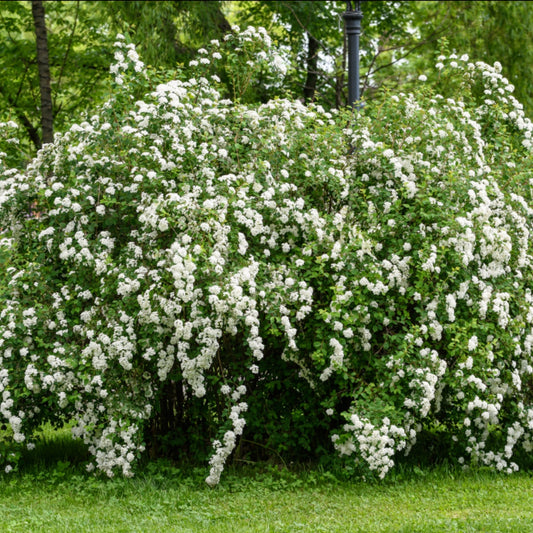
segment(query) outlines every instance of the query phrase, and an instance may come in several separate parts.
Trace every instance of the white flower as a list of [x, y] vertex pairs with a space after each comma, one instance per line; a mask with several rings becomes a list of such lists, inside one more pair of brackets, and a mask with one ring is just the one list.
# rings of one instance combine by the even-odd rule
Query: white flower
[[475, 350], [477, 348], [478, 344], [478, 339], [476, 335], [474, 335], [469, 339], [468, 344], [468, 350], [471, 351]]
[[287, 65], [283, 59], [277, 54], [275, 54], [272, 59], [272, 65], [275, 71], [279, 72], [281, 75], [285, 75], [287, 71]]
[[353, 338], [354, 334], [352, 329], [350, 328], [346, 328], [348, 329], [343, 330], [343, 336], [348, 339]]
[[166, 232], [169, 228], [168, 220], [164, 218], [160, 220], [158, 226], [159, 231], [164, 232]]

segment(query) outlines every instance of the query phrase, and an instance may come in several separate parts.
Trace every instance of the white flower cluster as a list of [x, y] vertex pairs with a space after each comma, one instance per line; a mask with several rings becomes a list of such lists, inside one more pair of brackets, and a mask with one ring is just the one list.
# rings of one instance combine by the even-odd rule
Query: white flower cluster
[[[10, 148], [12, 144], [13, 145], [19, 145], [19, 140], [15, 134], [18, 128], [18, 124], [11, 120], [4, 123], [0, 121], [0, 139], [6, 143], [6, 148]], [[7, 153], [0, 151], [0, 169], [5, 165], [7, 167], [6, 163]]]
[[138, 74], [143, 72], [144, 68], [144, 63], [140, 60], [134, 44], [125, 44], [125, 37], [121, 34], [117, 34], [117, 40], [114, 44], [115, 48], [114, 58], [116, 62], [111, 65], [110, 71], [115, 77], [115, 82], [118, 85], [124, 85], [124, 73], [132, 68], [134, 72]]
[[[233, 428], [225, 432], [223, 438], [223, 443], [215, 439], [213, 446], [215, 450], [215, 454], [211, 458], [209, 462], [211, 466], [209, 475], [206, 479], [206, 483], [210, 486], [214, 486], [218, 484], [222, 472], [223, 472], [225, 461], [235, 448], [238, 436], [242, 434], [244, 427], [246, 423], [245, 419], [240, 417], [241, 413], [247, 410], [248, 406], [244, 401], [239, 404], [232, 406], [229, 418], [232, 422]], [[238, 394], [240, 397], [240, 391], [236, 391]]]
[[407, 443], [407, 435], [404, 428], [392, 424], [388, 418], [384, 416], [381, 427], [376, 427], [367, 418], [361, 418], [356, 414], [351, 414], [349, 423], [342, 428], [351, 435], [346, 439], [341, 439], [336, 433], [332, 438], [335, 447], [341, 455], [351, 455], [356, 451], [366, 461], [370, 470], [377, 471], [380, 478], [384, 478], [389, 470], [394, 466], [393, 456], [397, 451], [405, 448]]
[[[12, 297], [2, 311], [1, 344], [4, 359], [15, 349], [22, 353], [22, 387], [33, 394], [51, 394], [57, 412], [69, 411], [77, 422], [72, 434], [83, 439], [96, 459], [92, 466], [111, 475], [117, 469], [130, 476], [132, 462], [144, 447], [141, 426], [152, 416], [157, 386], [178, 373], [196, 398], [207, 395], [206, 376], [217, 371], [223, 342], [242, 333], [250, 356], [245, 368], [251, 378], [260, 372], [265, 343], [260, 333], [264, 316], [275, 317], [286, 339], [288, 352], [297, 352], [298, 325], [308, 317], [314, 303], [313, 288], [305, 278], [304, 259], [285, 265], [270, 258], [287, 258], [301, 239], [319, 239], [321, 262], [340, 257], [333, 227], [326, 230], [326, 220], [298, 194], [293, 175], [314, 171], [325, 184], [347, 186], [343, 171], [317, 170], [313, 160], [301, 158], [274, 169], [267, 160], [248, 159], [236, 167], [232, 132], [228, 127], [227, 116], [239, 123], [243, 145], [262, 135], [265, 146], [283, 151], [293, 123], [298, 131], [317, 120], [331, 122], [334, 115], [291, 101], [272, 102], [252, 111], [223, 100], [211, 82], [203, 78], [161, 84], [116, 125], [112, 101], [88, 121], [74, 127], [35, 159], [26, 172], [3, 180], [1, 210], [8, 213], [11, 202], [28, 193], [30, 181], [43, 200], [38, 209], [45, 214], [33, 237], [42, 247], [53, 274], [61, 272], [61, 281], [42, 277], [32, 283], [51, 305], [39, 301], [38, 310], [25, 308], [20, 295], [28, 295], [27, 281], [42, 265], [33, 264], [11, 277]], [[215, 448], [209, 482], [217, 482], [224, 464], [244, 426], [243, 401], [229, 413], [233, 428]], [[143, 67], [133, 48], [119, 39], [113, 69], [119, 83], [131, 63], [136, 71]], [[42, 170], [53, 160], [75, 168], [76, 181], [44, 180]], [[20, 441], [24, 440], [23, 424], [13, 417], [11, 393], [5, 389], [2, 413]], [[128, 162], [110, 152], [109, 136], [120, 135]], [[335, 336], [330, 336], [335, 371], [342, 366], [342, 348]], [[55, 339], [51, 355], [44, 359], [37, 349], [43, 335]], [[242, 39], [266, 39], [264, 31], [248, 29]], [[5, 369], [6, 388], [17, 372]], [[296, 364], [309, 373], [308, 363], [303, 356]], [[323, 146], [329, 158], [338, 151], [335, 147]], [[124, 216], [130, 217], [129, 227], [120, 226]], [[37, 406], [28, 416], [38, 416]], [[342, 338], [351, 337], [347, 328]]]
[[[446, 385], [457, 393], [455, 408], [462, 409], [468, 422], [473, 410], [482, 410], [464, 435], [465, 449], [472, 458], [508, 471], [516, 469], [509, 461], [516, 443], [521, 440], [525, 447], [531, 440], [531, 428], [522, 420], [518, 429], [516, 415], [507, 418], [521, 396], [523, 379], [529, 380], [533, 363], [531, 356], [532, 323], [530, 290], [533, 262], [531, 243], [533, 198], [527, 186], [510, 191], [501, 185], [517, 176], [509, 144], [496, 153], [490, 151], [485, 137], [488, 123], [504, 120], [518, 131], [516, 139], [506, 139], [517, 153], [523, 150], [524, 158], [530, 158], [532, 123], [525, 117], [521, 106], [511, 95], [513, 88], [500, 73], [501, 67], [468, 63], [468, 57], [450, 57], [449, 67], [458, 71], [460, 80], [480, 80], [495, 97], [477, 108], [467, 107], [464, 102], [435, 96], [423, 104], [411, 95], [402, 94], [391, 97], [397, 106], [396, 113], [406, 117], [399, 142], [394, 129], [385, 119], [378, 127], [359, 118], [360, 128], [346, 131], [358, 148], [359, 164], [356, 173], [362, 176], [360, 193], [367, 202], [360, 207], [362, 228], [377, 241], [373, 251], [376, 256], [372, 278], [367, 274], [358, 281], [377, 302], [373, 310], [362, 307], [393, 332], [408, 331], [387, 364], [390, 373], [380, 387], [390, 382], [391, 390], [401, 390], [396, 401], [393, 393], [379, 392], [378, 399], [403, 405], [405, 432], [413, 431], [413, 421], [420, 421], [441, 410]], [[494, 427], [505, 427], [511, 437], [503, 452], [486, 450], [491, 432]], [[395, 316], [401, 296], [412, 296], [411, 315]], [[337, 440], [336, 447], [355, 445], [361, 427], [352, 425], [353, 438]], [[493, 335], [475, 327], [482, 321], [489, 321], [497, 327]], [[379, 300], [379, 282], [384, 284], [387, 300]], [[442, 176], [456, 176], [463, 172], [465, 179], [451, 180]], [[368, 459], [369, 464], [379, 464], [379, 455]], [[427, 280], [426, 293], [420, 290], [422, 280]], [[404, 229], [407, 224], [417, 229], [408, 232]], [[389, 244], [406, 240], [401, 247]], [[354, 287], [347, 285], [351, 300]]]
[[[320, 376], [321, 381], [326, 381], [332, 374], [334, 370], [338, 370], [342, 368], [344, 357], [344, 352], [342, 344], [336, 339], [332, 338], [329, 343], [333, 351], [333, 352], [330, 358], [330, 365], [324, 370]], [[345, 330], [345, 336], [350, 335], [346, 333], [349, 330]]]
[[[0, 317], [0, 414], [18, 442], [29, 441], [45, 400], [46, 412], [75, 419], [73, 434], [87, 443], [94, 460], [90, 466], [111, 475], [117, 470], [127, 476], [145, 445], [145, 432], [166, 384], [173, 382], [183, 395], [183, 409], [199, 398], [226, 402], [228, 420], [215, 430], [224, 436], [214, 442], [208, 484], [215, 485], [244, 428], [248, 379], [259, 387], [277, 375], [267, 368], [286, 364], [318, 394], [331, 395], [331, 402], [349, 403], [349, 421], [333, 440], [341, 455], [356, 454], [382, 477], [391, 469], [395, 452], [411, 447], [422, 424], [432, 422], [432, 415], [452, 404], [463, 423], [465, 452], [490, 464], [510, 468], [515, 445], [533, 446], [533, 411], [524, 386], [533, 373], [532, 210], [526, 188], [509, 191], [503, 184], [520, 176], [509, 145], [498, 152], [483, 138], [495, 108], [485, 102], [478, 109], [438, 95], [422, 102], [413, 95], [394, 95], [386, 118], [373, 121], [362, 114], [350, 129], [337, 113], [281, 99], [249, 108], [222, 98], [217, 76], [168, 81], [122, 109], [129, 97], [126, 71], [143, 69], [134, 49], [119, 38], [114, 72], [122, 91], [101, 110], [44, 148], [24, 172], [4, 171], [0, 186], [0, 227], [8, 227], [14, 252], [27, 255], [12, 268]], [[504, 119], [518, 130], [518, 153], [528, 153], [531, 127], [510, 95], [497, 90], [504, 81], [496, 70], [459, 60], [453, 69], [479, 76], [500, 95], [493, 100], [510, 107]], [[504, 450], [488, 450], [490, 431], [499, 425], [507, 438]], [[247, 29], [238, 39], [269, 45], [266, 31]], [[219, 43], [212, 43], [215, 52], [200, 51], [196, 67], [206, 67], [220, 55]], [[42, 217], [21, 220], [20, 206], [35, 203]], [[388, 406], [395, 416], [380, 416], [372, 403]], [[376, 384], [366, 396], [357, 394], [370, 383]]]

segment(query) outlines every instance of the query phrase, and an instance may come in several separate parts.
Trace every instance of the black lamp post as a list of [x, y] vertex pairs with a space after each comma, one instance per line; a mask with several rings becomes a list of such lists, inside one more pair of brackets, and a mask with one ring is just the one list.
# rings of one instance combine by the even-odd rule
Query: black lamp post
[[348, 38], [348, 105], [359, 110], [361, 106], [359, 102], [360, 98], [359, 77], [359, 40], [361, 32], [361, 21], [363, 17], [360, 0], [354, 0], [355, 8], [352, 7], [352, 1], [346, 0], [347, 8], [343, 15], [345, 22], [346, 33]]

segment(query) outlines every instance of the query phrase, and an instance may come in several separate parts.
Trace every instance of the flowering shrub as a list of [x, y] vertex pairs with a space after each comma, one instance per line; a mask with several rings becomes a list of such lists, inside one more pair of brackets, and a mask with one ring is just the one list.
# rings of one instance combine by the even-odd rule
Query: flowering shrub
[[[182, 432], [170, 436], [186, 448], [211, 443], [209, 485], [217, 484], [225, 463], [245, 431], [269, 439], [261, 429], [290, 421], [298, 435], [289, 445], [312, 446], [313, 435], [327, 430], [336, 450], [384, 477], [399, 451], [409, 452], [423, 428], [445, 427], [462, 451], [460, 461], [479, 462], [512, 472], [516, 447], [531, 451], [533, 430], [532, 379], [533, 312], [531, 240], [531, 125], [498, 68], [451, 57], [440, 68], [461, 98], [443, 98], [424, 86], [418, 94], [395, 94], [378, 109], [367, 109], [357, 117], [281, 99], [253, 107], [223, 97], [219, 78], [209, 70], [216, 60], [235, 70], [233, 95], [244, 94], [256, 63], [229, 59], [263, 52], [268, 59], [272, 53], [266, 33], [250, 28], [200, 53], [193, 79], [185, 76], [158, 85], [123, 38], [117, 42], [115, 95], [99, 112], [44, 147], [24, 172], [4, 169], [0, 189], [0, 226], [10, 228], [8, 280], [0, 313], [0, 417], [10, 428], [12, 442], [32, 446], [33, 432], [42, 422], [74, 422], [73, 435], [87, 443], [93, 459], [87, 468], [128, 475], [156, 432]], [[276, 412], [253, 401], [265, 401], [281, 382]], [[27, 217], [29, 205], [40, 216]]]
[[15, 166], [20, 158], [20, 140], [17, 135], [19, 129], [17, 124], [11, 120], [5, 123], [0, 122], [0, 160], [1, 164], [9, 166]]

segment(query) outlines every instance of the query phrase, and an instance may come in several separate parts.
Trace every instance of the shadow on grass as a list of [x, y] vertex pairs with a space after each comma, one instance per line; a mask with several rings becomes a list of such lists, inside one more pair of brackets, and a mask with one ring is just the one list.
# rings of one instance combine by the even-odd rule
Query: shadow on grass
[[[427, 481], [431, 479], [439, 480], [478, 477], [489, 477], [502, 475], [485, 467], [476, 467], [465, 471], [457, 463], [450, 448], [446, 449], [447, 440], [433, 434], [422, 436], [419, 444], [408, 457], [395, 457], [396, 465], [382, 481], [376, 474], [364, 474], [354, 461], [346, 462], [335, 457], [323, 464], [307, 463], [280, 464], [273, 461], [250, 464], [228, 464], [222, 477], [219, 491], [242, 492], [259, 483], [270, 490], [281, 491], [323, 486], [356, 485], [362, 481], [367, 485], [378, 485], [384, 489], [400, 484], [409, 484]], [[7, 475], [0, 472], [0, 478], [25, 478], [46, 484], [60, 484], [64, 482], [72, 482], [83, 491], [92, 489], [107, 491], [120, 486], [144, 484], [159, 489], [185, 486], [208, 489], [205, 480], [209, 469], [208, 464], [179, 464], [167, 459], [151, 459], [144, 457], [134, 469], [134, 480], [127, 480], [118, 475], [112, 480], [102, 473], [92, 474], [87, 472], [86, 465], [91, 459], [87, 446], [83, 442], [72, 437], [69, 426], [59, 429], [45, 425], [37, 435], [38, 439], [34, 450], [24, 450], [17, 471]], [[532, 457], [526, 457], [523, 473], [533, 473]]]
[[21, 453], [17, 468], [18, 472], [22, 475], [29, 475], [38, 479], [60, 478], [69, 474], [85, 472], [85, 466], [90, 457], [87, 445], [80, 440], [73, 439], [69, 425], [57, 430], [48, 424], [35, 433], [35, 446], [32, 450], [24, 449]]

